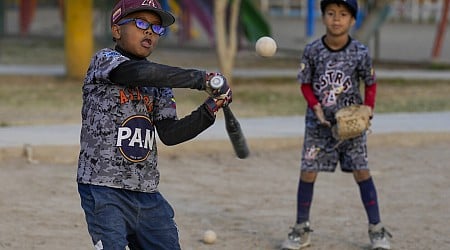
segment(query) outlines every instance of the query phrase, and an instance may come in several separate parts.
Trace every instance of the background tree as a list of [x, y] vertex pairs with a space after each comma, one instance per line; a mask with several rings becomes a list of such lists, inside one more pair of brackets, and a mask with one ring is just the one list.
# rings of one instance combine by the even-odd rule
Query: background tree
[[214, 3], [214, 11], [216, 36], [216, 51], [218, 59], [220, 71], [226, 76], [230, 85], [232, 81], [233, 71], [238, 44], [238, 28], [241, 0], [216, 0]]

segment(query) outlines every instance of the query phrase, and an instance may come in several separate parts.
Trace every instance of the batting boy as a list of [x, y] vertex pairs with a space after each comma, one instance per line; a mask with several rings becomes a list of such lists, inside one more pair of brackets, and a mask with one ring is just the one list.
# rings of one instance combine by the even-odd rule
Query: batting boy
[[[195, 137], [214, 123], [216, 113], [222, 106], [231, 102], [232, 92], [226, 83], [220, 90], [212, 90], [208, 82], [212, 77], [220, 74], [207, 74], [203, 71], [192, 69], [183, 69], [155, 63], [145, 59], [155, 50], [159, 39], [175, 20], [172, 14], [162, 9], [160, 3], [155, 0], [121, 0], [116, 2], [111, 15], [111, 25], [112, 37], [116, 44], [114, 49], [106, 48], [97, 52], [93, 57], [84, 81], [83, 90], [82, 122], [77, 180], [82, 207], [85, 213], [89, 233], [97, 250], [124, 250], [127, 246], [131, 249], [180, 249], [177, 226], [174, 221], [174, 211], [158, 190], [158, 185], [160, 176], [157, 166], [156, 132], [161, 141], [167, 145], [175, 145], [191, 139]], [[192, 113], [181, 119], [177, 119], [174, 95], [171, 87], [182, 87], [208, 91], [211, 96]]]
[[[301, 249], [310, 245], [310, 222], [309, 218], [314, 186], [319, 171], [334, 172], [339, 162], [342, 171], [351, 172], [359, 187], [361, 197], [368, 219], [368, 231], [372, 249], [390, 249], [388, 238], [390, 234], [381, 223], [376, 189], [368, 167], [366, 140], [366, 135], [347, 140], [339, 144], [337, 140], [333, 137], [331, 128], [336, 122], [334, 116], [339, 109], [354, 104], [364, 104], [374, 108], [376, 92], [376, 79], [367, 47], [349, 36], [349, 32], [354, 24], [358, 8], [356, 0], [321, 0], [322, 19], [326, 29], [326, 34], [321, 38], [307, 45], [302, 56], [297, 80], [301, 83], [301, 90], [308, 106], [305, 118], [305, 133], [301, 164], [301, 171], [297, 196], [297, 216], [295, 225], [282, 245], [282, 249]], [[364, 100], [360, 92], [360, 80], [364, 81], [365, 87]]]

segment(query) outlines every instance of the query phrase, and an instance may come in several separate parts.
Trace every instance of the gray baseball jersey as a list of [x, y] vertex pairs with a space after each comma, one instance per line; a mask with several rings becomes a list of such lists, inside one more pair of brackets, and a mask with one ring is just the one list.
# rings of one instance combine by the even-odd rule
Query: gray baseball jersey
[[168, 88], [140, 87], [131, 87], [115, 84], [109, 80], [109, 73], [121, 63], [130, 59], [113, 50], [107, 48], [99, 51], [94, 55], [85, 78], [83, 88], [82, 124], [80, 140], [80, 151], [77, 178], [78, 183], [99, 185], [144, 192], [156, 192], [159, 181], [159, 172], [157, 166], [156, 132], [154, 122], [165, 118], [177, 119], [176, 112], [176, 105], [172, 89]]
[[[335, 124], [335, 114], [340, 108], [354, 104], [363, 104], [363, 99], [360, 90], [360, 80], [367, 86], [374, 84], [376, 81], [371, 58], [367, 47], [356, 40], [350, 39], [347, 45], [339, 51], [330, 49], [324, 42], [324, 37], [307, 45], [302, 56], [298, 76], [299, 83], [307, 83], [312, 84], [314, 94], [322, 107], [327, 120]], [[345, 170], [367, 168], [366, 136], [362, 136], [345, 142], [336, 150], [332, 148], [338, 143], [332, 136], [331, 129], [320, 125], [312, 109], [307, 108], [305, 119], [305, 135], [302, 159], [302, 169], [309, 170], [334, 171], [338, 161], [342, 162], [341, 167]]]

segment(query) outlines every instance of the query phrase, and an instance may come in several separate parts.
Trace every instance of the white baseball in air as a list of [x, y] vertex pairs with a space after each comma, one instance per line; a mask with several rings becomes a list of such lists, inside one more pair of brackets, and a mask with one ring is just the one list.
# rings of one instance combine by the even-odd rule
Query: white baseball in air
[[217, 238], [217, 236], [215, 232], [211, 230], [208, 230], [204, 232], [203, 237], [203, 242], [207, 244], [214, 244]]
[[262, 36], [264, 37], [259, 38], [256, 43], [255, 45], [256, 53], [261, 56], [264, 57], [271, 57], [275, 54], [277, 49], [277, 45], [274, 39], [270, 37], [266, 36]]

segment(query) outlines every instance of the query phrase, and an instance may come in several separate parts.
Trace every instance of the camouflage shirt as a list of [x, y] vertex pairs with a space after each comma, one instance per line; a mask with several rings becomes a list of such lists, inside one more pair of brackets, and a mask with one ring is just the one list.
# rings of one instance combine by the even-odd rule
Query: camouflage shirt
[[112, 49], [102, 49], [94, 55], [85, 78], [83, 88], [82, 124], [80, 139], [80, 151], [77, 178], [78, 183], [99, 185], [144, 192], [156, 192], [159, 181], [159, 172], [157, 166], [157, 157], [155, 121], [166, 119], [177, 119], [176, 112], [176, 106], [172, 89], [168, 88], [140, 87], [132, 87], [116, 84], [110, 81], [109, 73], [120, 64], [131, 59]]
[[[368, 48], [357, 40], [351, 39], [345, 47], [339, 50], [333, 50], [326, 46], [322, 38], [314, 41], [306, 46], [300, 64], [299, 72], [297, 78], [299, 83], [307, 83], [312, 84], [313, 91], [315, 96], [323, 108], [326, 119], [333, 123], [335, 120], [334, 115], [336, 111], [345, 106], [356, 104], [362, 104], [363, 100], [360, 91], [360, 80], [367, 85], [373, 85], [376, 81], [371, 58], [369, 54]], [[306, 118], [307, 127], [316, 127], [318, 123], [312, 110], [308, 107], [305, 120]]]

